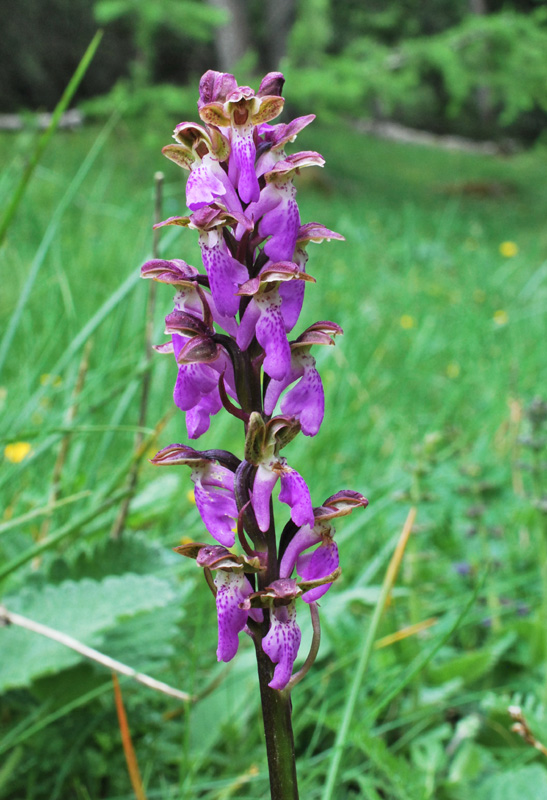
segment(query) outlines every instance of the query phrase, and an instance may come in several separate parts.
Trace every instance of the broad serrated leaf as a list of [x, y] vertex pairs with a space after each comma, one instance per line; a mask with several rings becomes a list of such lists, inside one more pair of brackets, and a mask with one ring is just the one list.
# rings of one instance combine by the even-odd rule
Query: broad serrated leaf
[[[17, 595], [5, 598], [4, 604], [8, 609], [74, 637], [85, 644], [96, 647], [101, 644], [104, 632], [114, 627], [120, 619], [165, 606], [175, 598], [171, 583], [153, 576], [127, 574], [122, 576], [110, 576], [100, 582], [87, 579], [77, 582], [67, 581], [57, 586], [47, 586], [42, 590], [24, 589]], [[82, 657], [71, 649], [36, 633], [14, 626], [0, 630], [0, 691], [14, 687], [27, 686], [37, 677], [64, 669], [78, 663]]]
[[70, 560], [65, 557], [60, 557], [51, 564], [48, 578], [51, 582], [59, 583], [65, 580], [79, 580], [86, 578], [101, 580], [108, 575], [122, 575], [127, 573], [142, 574], [156, 573], [170, 565], [178, 565], [181, 559], [168, 548], [148, 539], [140, 533], [135, 533], [130, 536], [115, 540], [110, 538], [101, 540], [91, 548], [87, 547]]
[[182, 616], [183, 610], [182, 599], [178, 596], [175, 602], [155, 611], [139, 614], [127, 620], [123, 624], [109, 631], [105, 634], [102, 647], [105, 653], [140, 671], [148, 671], [153, 670], [156, 678], [155, 671], [163, 668], [175, 653], [175, 647], [179, 633], [177, 625]]

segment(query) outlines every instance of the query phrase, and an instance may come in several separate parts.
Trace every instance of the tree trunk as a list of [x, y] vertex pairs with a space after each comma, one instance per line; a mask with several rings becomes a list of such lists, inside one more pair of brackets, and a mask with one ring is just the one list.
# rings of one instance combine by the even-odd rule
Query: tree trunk
[[225, 72], [232, 72], [236, 64], [245, 54], [249, 46], [249, 27], [246, 14], [245, 0], [207, 0], [211, 6], [224, 10], [229, 17], [228, 22], [224, 25], [217, 28], [215, 35], [215, 43], [219, 70]]
[[286, 55], [287, 49], [287, 42], [295, 17], [295, 0], [267, 0], [266, 11], [266, 16], [268, 35], [266, 41], [266, 48], [268, 59], [267, 69], [270, 71], [278, 69], [281, 59]]
[[[479, 85], [476, 90], [475, 97], [478, 115], [483, 127], [485, 128], [492, 122], [492, 102], [490, 89], [485, 85]], [[469, 9], [472, 14], [479, 16], [485, 16], [488, 12], [486, 4], [486, 0], [469, 0]], [[486, 48], [483, 52], [483, 57], [486, 65], [488, 54]]]

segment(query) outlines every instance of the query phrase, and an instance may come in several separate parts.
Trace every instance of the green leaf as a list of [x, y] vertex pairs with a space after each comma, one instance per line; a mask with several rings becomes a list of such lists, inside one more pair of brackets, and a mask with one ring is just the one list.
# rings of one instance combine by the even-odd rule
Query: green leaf
[[452, 656], [447, 662], [429, 667], [429, 676], [432, 682], [438, 685], [445, 683], [459, 677], [463, 677], [467, 685], [478, 679], [491, 670], [504, 654], [515, 642], [516, 636], [512, 631], [499, 641], [484, 648], [462, 653], [458, 656]]
[[479, 788], [475, 795], [476, 800], [547, 800], [547, 771], [536, 763], [518, 769], [501, 772], [488, 778]]
[[91, 549], [87, 547], [81, 551], [70, 561], [66, 555], [55, 560], [51, 565], [48, 577], [49, 582], [59, 583], [70, 579], [79, 581], [84, 578], [90, 578], [94, 580], [102, 580], [106, 575], [145, 574], [157, 573], [161, 570], [180, 566], [181, 559], [171, 549], [149, 539], [140, 533], [132, 533], [131, 535], [117, 540], [106, 538], [98, 541]]
[[[74, 637], [86, 644], [96, 647], [102, 643], [104, 632], [114, 627], [120, 619], [165, 606], [174, 599], [174, 593], [170, 583], [153, 576], [127, 574], [122, 576], [111, 576], [99, 582], [87, 579], [77, 582], [67, 581], [57, 586], [48, 586], [41, 591], [26, 588], [17, 595], [5, 598], [5, 604], [8, 609]], [[0, 630], [0, 691], [13, 687], [28, 686], [35, 678], [72, 666], [83, 658], [71, 649], [36, 633], [14, 626]]]

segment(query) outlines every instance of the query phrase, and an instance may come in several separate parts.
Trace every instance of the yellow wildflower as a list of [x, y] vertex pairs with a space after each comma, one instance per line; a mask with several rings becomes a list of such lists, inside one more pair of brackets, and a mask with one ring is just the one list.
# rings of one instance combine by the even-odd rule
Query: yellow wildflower
[[51, 385], [55, 388], [59, 388], [63, 382], [61, 376], [56, 375], [52, 375], [48, 373], [43, 373], [40, 377], [40, 384], [43, 386]]
[[192, 489], [187, 492], [187, 498], [190, 503], [194, 504], [196, 503], [194, 489], [193, 491]]
[[16, 464], [22, 462], [31, 452], [32, 448], [30, 443], [26, 442], [16, 442], [8, 445], [4, 449], [4, 455], [5, 459], [12, 463]]
[[506, 258], [510, 258], [516, 256], [518, 252], [518, 247], [516, 243], [512, 241], [503, 241], [499, 246], [499, 251], [502, 256]]
[[415, 319], [411, 315], [405, 314], [400, 317], [400, 325], [403, 329], [407, 330], [411, 329], [415, 327], [416, 323]]
[[509, 317], [508, 312], [502, 309], [500, 309], [495, 311], [493, 318], [496, 325], [502, 326], [508, 323]]

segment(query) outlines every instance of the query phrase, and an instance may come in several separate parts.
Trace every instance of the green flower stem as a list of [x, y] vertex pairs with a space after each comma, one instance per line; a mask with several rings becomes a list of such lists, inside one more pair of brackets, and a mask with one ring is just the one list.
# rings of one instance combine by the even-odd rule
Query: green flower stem
[[271, 794], [271, 800], [298, 800], [298, 793], [293, 733], [291, 718], [292, 705], [289, 693], [268, 688], [273, 674], [273, 664], [263, 651], [260, 638], [255, 636], [255, 643], [267, 753]]

